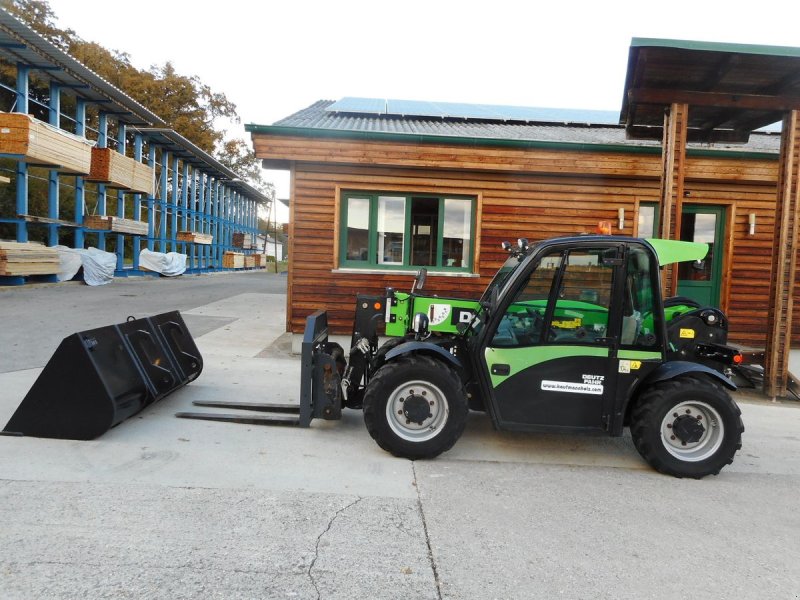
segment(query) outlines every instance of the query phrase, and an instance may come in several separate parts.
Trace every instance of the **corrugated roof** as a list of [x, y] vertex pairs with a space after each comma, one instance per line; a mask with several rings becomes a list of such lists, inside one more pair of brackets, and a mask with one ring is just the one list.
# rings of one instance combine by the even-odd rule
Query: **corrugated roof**
[[[373, 115], [328, 111], [335, 102], [331, 100], [321, 100], [298, 112], [274, 123], [273, 127], [285, 129], [295, 128], [310, 131], [316, 130], [325, 131], [371, 133], [443, 137], [530, 142], [552, 142], [607, 145], [660, 147], [660, 140], [627, 140], [624, 126], [604, 124], [578, 124], [498, 122], [479, 119], [448, 119], [413, 116]], [[726, 150], [778, 153], [780, 144], [780, 135], [765, 133], [754, 133], [747, 144], [722, 143], [706, 144], [689, 144], [690, 147]], [[263, 130], [263, 126], [247, 125], [248, 131]]]
[[350, 114], [383, 115], [406, 117], [423, 117], [438, 119], [507, 122], [537, 123], [618, 124], [619, 120], [616, 111], [512, 106], [508, 105], [478, 104], [416, 100], [380, 99], [353, 97], [345, 97], [324, 109], [329, 112], [338, 112]]

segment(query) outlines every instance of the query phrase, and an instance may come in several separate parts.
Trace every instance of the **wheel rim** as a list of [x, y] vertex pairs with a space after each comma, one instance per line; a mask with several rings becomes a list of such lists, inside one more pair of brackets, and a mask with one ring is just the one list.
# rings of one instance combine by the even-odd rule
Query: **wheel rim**
[[666, 413], [661, 425], [661, 436], [664, 447], [671, 455], [683, 461], [694, 462], [705, 460], [714, 454], [721, 445], [725, 435], [724, 425], [720, 414], [715, 408], [704, 402], [691, 400], [679, 403]]
[[386, 405], [386, 415], [389, 426], [398, 437], [411, 442], [423, 442], [431, 439], [440, 433], [449, 416], [449, 407], [446, 397], [438, 387], [427, 381], [415, 380], [404, 383], [396, 388], [390, 395]]

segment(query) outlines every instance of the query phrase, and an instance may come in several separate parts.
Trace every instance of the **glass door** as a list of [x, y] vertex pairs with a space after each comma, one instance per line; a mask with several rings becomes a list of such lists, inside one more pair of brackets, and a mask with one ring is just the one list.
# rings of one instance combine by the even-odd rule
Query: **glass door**
[[691, 298], [703, 306], [719, 307], [722, 277], [723, 247], [725, 220], [725, 208], [718, 206], [684, 205], [682, 213], [680, 240], [704, 243], [709, 244], [709, 251], [705, 258], [699, 261], [678, 263], [678, 288], [677, 295]]

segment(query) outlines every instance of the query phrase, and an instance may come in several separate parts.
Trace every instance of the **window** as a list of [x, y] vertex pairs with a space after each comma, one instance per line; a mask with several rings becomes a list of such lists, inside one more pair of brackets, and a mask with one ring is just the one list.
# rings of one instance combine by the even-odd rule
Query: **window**
[[638, 210], [638, 218], [637, 237], [642, 238], [654, 238], [658, 236], [658, 205], [651, 203], [640, 203]]
[[657, 345], [659, 341], [658, 328], [655, 318], [654, 295], [658, 287], [651, 263], [649, 254], [640, 248], [632, 247], [628, 256], [625, 291], [623, 302], [623, 309], [621, 342], [622, 346], [636, 346], [649, 348]]
[[561, 251], [544, 256], [504, 314], [492, 343], [493, 347], [509, 347], [532, 346], [545, 343], [566, 344], [608, 344], [609, 311], [613, 281], [614, 263], [611, 259], [616, 258], [617, 248], [572, 249], [562, 255]]
[[437, 270], [470, 271], [472, 267], [473, 229], [475, 202], [473, 198], [419, 194], [375, 193], [346, 192], [342, 194], [340, 257], [341, 266], [369, 268], [402, 268], [425, 267]]

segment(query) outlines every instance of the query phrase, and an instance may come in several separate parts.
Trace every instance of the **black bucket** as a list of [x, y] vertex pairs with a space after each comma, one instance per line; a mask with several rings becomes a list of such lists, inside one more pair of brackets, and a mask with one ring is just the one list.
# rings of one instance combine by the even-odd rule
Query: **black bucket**
[[116, 425], [198, 377], [203, 365], [201, 356], [179, 312], [174, 311], [140, 319], [130, 319], [123, 323], [72, 334], [63, 340], [4, 429], [4, 433], [50, 438], [88, 440], [98, 437]]

